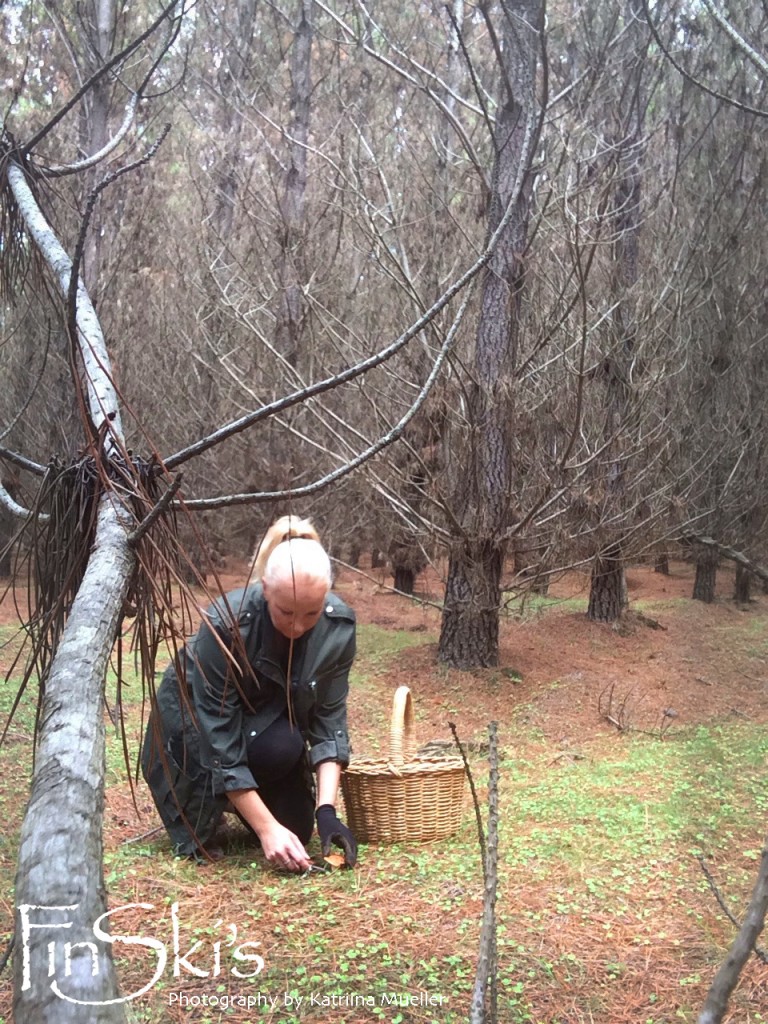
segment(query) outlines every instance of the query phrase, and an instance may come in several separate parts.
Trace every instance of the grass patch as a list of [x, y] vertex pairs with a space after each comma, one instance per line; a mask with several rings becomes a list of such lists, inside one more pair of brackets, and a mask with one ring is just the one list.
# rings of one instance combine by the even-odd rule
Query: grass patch
[[[722, 918], [694, 857], [701, 852], [714, 862], [734, 907], [742, 906], [753, 880], [766, 802], [764, 771], [768, 739], [762, 727], [741, 722], [710, 728], [694, 728], [662, 742], [642, 737], [602, 738], [588, 745], [585, 760], [565, 765], [530, 745], [502, 764], [498, 969], [500, 1019], [515, 1024], [553, 1024], [563, 1018], [547, 1014], [542, 993], [568, 991], [574, 1020], [610, 1019], [626, 985], [642, 973], [650, 952], [677, 973], [680, 997], [675, 1020], [695, 1022], [701, 994], [722, 952]], [[299, 878], [272, 873], [245, 840], [224, 863], [206, 868], [169, 858], [165, 839], [110, 852], [105, 869], [113, 901], [153, 903], [151, 934], [171, 942], [170, 903], [177, 901], [182, 952], [198, 941], [191, 963], [211, 971], [217, 942], [224, 957], [226, 928], [235, 922], [240, 940], [257, 942], [265, 967], [254, 979], [235, 981], [224, 959], [217, 981], [168, 972], [139, 1008], [146, 1022], [192, 1019], [193, 1012], [167, 1017], [180, 998], [252, 998], [249, 1012], [231, 1004], [193, 1019], [217, 1021], [369, 1021], [454, 1024], [466, 1020], [474, 974], [483, 884], [473, 816], [469, 812], [457, 837], [424, 847], [363, 847], [357, 872]], [[124, 987], [139, 986], [147, 972], [147, 949], [122, 960]], [[653, 1014], [653, 992], [645, 994], [642, 1021], [666, 1019]], [[472, 768], [482, 791], [486, 764], [475, 758]], [[561, 932], [570, 938], [564, 947], [556, 938]]]
[[376, 625], [357, 625], [357, 658], [355, 664], [355, 670], [358, 675], [364, 675], [369, 672], [381, 672], [388, 668], [390, 659], [404, 650], [435, 642], [436, 636], [428, 631], [416, 632], [409, 630], [395, 630]]
[[691, 602], [689, 598], [685, 597], [665, 597], [663, 598], [630, 600], [630, 610], [649, 614], [667, 612], [682, 612], [691, 607]]
[[513, 590], [502, 592], [502, 612], [508, 617], [522, 621], [533, 619], [553, 610], [572, 613], [586, 613], [588, 602], [586, 597], [580, 596], [567, 598], [536, 594], [531, 592], [518, 592]]

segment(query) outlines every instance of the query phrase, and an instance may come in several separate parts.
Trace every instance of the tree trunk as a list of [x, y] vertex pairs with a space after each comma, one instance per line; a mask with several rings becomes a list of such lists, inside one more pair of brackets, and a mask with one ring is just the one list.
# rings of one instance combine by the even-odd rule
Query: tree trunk
[[708, 547], [699, 547], [696, 563], [696, 573], [692, 596], [693, 600], [699, 600], [710, 604], [715, 600], [716, 586], [716, 576], [718, 564], [718, 552]]
[[[14, 539], [18, 530], [18, 520], [0, 504], [0, 578], [11, 578], [13, 567]], [[0, 477], [0, 487], [4, 488], [5, 492], [10, 499], [16, 499], [18, 495], [18, 477], [12, 473], [3, 473]]]
[[[108, 142], [110, 134], [110, 114], [113, 103], [113, 83], [110, 76], [97, 79], [80, 110], [80, 148], [89, 157], [99, 152]], [[113, 48], [116, 17], [116, 0], [98, 0], [90, 9], [91, 17], [83, 20], [87, 43], [82, 47], [87, 74], [92, 75], [108, 60]], [[100, 271], [116, 233], [114, 227], [104, 219], [102, 200], [98, 199], [87, 235], [83, 259], [82, 274], [86, 287], [98, 307]], [[96, 166], [85, 173], [83, 180], [83, 199], [94, 189], [104, 172]]]
[[491, 667], [498, 664], [499, 608], [504, 549], [498, 544], [477, 542], [464, 545], [458, 550], [454, 547], [451, 552], [438, 652], [439, 661], [458, 668]]
[[358, 541], [354, 540], [350, 542], [348, 556], [348, 564], [353, 567], [357, 568], [359, 566], [361, 554], [361, 545]]
[[416, 575], [412, 568], [394, 565], [394, 588], [401, 592], [409, 595], [413, 595], [414, 591]]
[[[103, 869], [103, 820], [105, 756], [103, 713], [104, 680], [134, 562], [121, 512], [108, 497], [103, 499], [94, 549], [51, 668], [41, 714], [42, 725], [30, 798], [22, 826], [15, 890], [16, 908], [14, 974], [14, 1019], [25, 1024], [101, 1024], [106, 1021], [121, 1024], [126, 1020], [124, 1003], [104, 1006], [89, 1005], [119, 998], [111, 944], [97, 941], [92, 926], [107, 909]], [[49, 977], [49, 945], [55, 942], [55, 978]], [[68, 943], [72, 953], [64, 970]]]
[[751, 601], [751, 591], [752, 575], [746, 568], [737, 563], [735, 570], [734, 600], [736, 603], [747, 604]]
[[293, 366], [304, 366], [301, 354], [304, 306], [301, 265], [306, 216], [307, 161], [307, 144], [309, 136], [312, 85], [311, 68], [313, 30], [312, 19], [312, 0], [299, 0], [299, 23], [294, 34], [291, 73], [291, 105], [293, 116], [290, 132], [290, 147], [284, 192], [281, 204], [282, 224], [279, 271], [280, 295], [276, 318], [276, 349]]
[[[104, 1006], [84, 1005], [119, 998], [110, 943], [95, 943], [94, 924], [106, 910], [102, 834], [105, 767], [103, 713], [104, 681], [135, 559], [126, 539], [133, 520], [109, 493], [101, 500], [94, 546], [47, 674], [30, 799], [22, 825], [15, 894], [18, 911], [15, 923], [14, 1006], [16, 1020], [28, 1024], [96, 1024], [125, 1021], [124, 1003]], [[80, 280], [76, 300], [76, 333], [91, 419], [102, 432], [99, 457], [107, 460], [113, 451], [124, 446], [124, 436], [103, 333], [89, 294]], [[4, 170], [26, 228], [56, 279], [62, 296], [67, 296], [73, 265], [40, 209], [19, 165], [8, 159]], [[70, 922], [64, 933], [51, 927]], [[55, 955], [49, 959], [51, 941]], [[66, 1001], [69, 994], [79, 1002]]]
[[668, 555], [666, 551], [664, 551], [657, 554], [654, 567], [654, 572], [665, 575], [670, 575], [670, 571]]
[[[509, 525], [512, 472], [510, 453], [514, 374], [520, 329], [524, 279], [524, 258], [531, 209], [533, 177], [531, 171], [539, 113], [536, 83], [543, 19], [543, 2], [531, 0], [513, 5], [508, 1], [502, 4], [503, 45], [502, 92], [493, 135], [495, 155], [490, 197], [489, 232], [504, 226], [484, 275], [469, 405], [470, 434], [467, 464], [455, 489], [457, 527], [451, 541], [448, 577], [438, 650], [440, 660], [458, 668], [498, 664], [499, 604], [501, 574], [505, 551], [504, 536]], [[509, 221], [504, 221], [507, 211], [513, 211]]]
[[615, 546], [594, 559], [592, 569], [590, 595], [587, 616], [590, 620], [600, 622], [616, 622], [628, 605], [625, 577], [620, 549]]
[[612, 290], [616, 300], [609, 320], [611, 343], [604, 357], [603, 369], [606, 379], [607, 412], [604, 433], [610, 455], [605, 464], [605, 519], [618, 525], [610, 527], [614, 542], [596, 553], [592, 574], [592, 588], [598, 591], [590, 594], [588, 617], [597, 621], [616, 621], [626, 606], [626, 585], [622, 560], [622, 521], [627, 515], [627, 450], [637, 442], [633, 435], [634, 411], [633, 364], [635, 356], [637, 328], [636, 295], [639, 273], [640, 235], [643, 222], [642, 199], [642, 169], [644, 112], [643, 83], [646, 66], [645, 58], [650, 37], [645, 24], [640, 0], [629, 0], [626, 5], [627, 33], [622, 44], [626, 47], [628, 96], [616, 109], [615, 140], [617, 167], [613, 220]]
[[12, 544], [15, 533], [11, 517], [0, 510], [0, 578], [10, 578], [12, 574], [12, 559], [13, 549]]

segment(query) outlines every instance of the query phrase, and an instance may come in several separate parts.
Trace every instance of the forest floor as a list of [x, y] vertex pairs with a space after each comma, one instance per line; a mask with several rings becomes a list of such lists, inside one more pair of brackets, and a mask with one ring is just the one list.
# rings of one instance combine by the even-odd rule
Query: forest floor
[[[482, 750], [491, 720], [499, 723], [501, 803], [497, 990], [499, 1021], [505, 1024], [693, 1024], [735, 932], [704, 873], [703, 863], [733, 914], [741, 918], [750, 894], [768, 827], [768, 597], [759, 593], [747, 607], [732, 603], [733, 576], [724, 567], [712, 606], [692, 601], [693, 567], [678, 561], [666, 577], [640, 565], [627, 573], [631, 611], [619, 628], [591, 623], [585, 617], [588, 579], [574, 572], [551, 586], [547, 598], [510, 599], [502, 624], [500, 667], [470, 673], [436, 665], [441, 584], [435, 575], [418, 579], [416, 601], [390, 592], [384, 571], [342, 572], [335, 588], [357, 610], [360, 653], [353, 672], [349, 709], [354, 749], [361, 756], [386, 752], [393, 691], [403, 682], [413, 691], [417, 741], [450, 740], [449, 720], [472, 749], [469, 762], [483, 804], [489, 770]], [[363, 846], [357, 869], [298, 878], [270, 870], [239, 825], [223, 829], [224, 860], [207, 867], [173, 859], [143, 781], [130, 791], [119, 740], [109, 728], [105, 876], [117, 932], [144, 937], [144, 945], [114, 944], [125, 996], [147, 989], [128, 1003], [132, 1022], [222, 1022], [454, 1024], [468, 1019], [479, 938], [483, 885], [475, 821], [468, 796], [461, 830], [450, 839], [427, 845]], [[14, 866], [29, 771], [34, 704], [25, 698], [0, 751], [0, 812], [6, 824], [0, 842], [0, 941], [12, 931]], [[725, 1019], [733, 1024], [768, 1023], [768, 967], [754, 957], [746, 968]], [[9, 596], [0, 607], [0, 668], [7, 672], [17, 643], [15, 606]], [[141, 730], [141, 700], [137, 688], [126, 703], [128, 746], [135, 761]], [[10, 1022], [11, 970], [0, 975], [0, 1024]], [[10, 708], [19, 677], [17, 668], [0, 690], [0, 722]], [[242, 582], [244, 566], [231, 564], [222, 578], [225, 587]], [[158, 943], [166, 950], [167, 963], [158, 963]], [[236, 949], [262, 960], [237, 960]]]

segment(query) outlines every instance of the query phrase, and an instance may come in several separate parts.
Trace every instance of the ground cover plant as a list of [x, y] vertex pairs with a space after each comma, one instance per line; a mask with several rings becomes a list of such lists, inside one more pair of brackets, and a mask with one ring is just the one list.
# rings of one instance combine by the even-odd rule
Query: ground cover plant
[[[693, 1022], [734, 932], [702, 871], [702, 859], [732, 912], [739, 917], [750, 894], [767, 822], [768, 597], [739, 608], [729, 600], [732, 579], [721, 573], [721, 594], [713, 606], [689, 601], [693, 570], [677, 562], [669, 578], [639, 566], [628, 574], [634, 617], [617, 629], [586, 621], [586, 581], [574, 574], [553, 586], [546, 602], [507, 602], [499, 668], [472, 672], [449, 671], [434, 664], [440, 613], [434, 608], [387, 592], [385, 575], [341, 573], [337, 589], [359, 612], [359, 652], [349, 710], [355, 749], [365, 755], [385, 749], [393, 689], [405, 681], [414, 693], [419, 741], [450, 740], [449, 720], [465, 741], [482, 800], [488, 775], [483, 746], [488, 722], [498, 720], [501, 761], [500, 879], [498, 913], [498, 1019], [511, 1024], [604, 1024]], [[227, 858], [204, 867], [171, 858], [144, 785], [126, 781], [121, 742], [109, 728], [105, 877], [115, 914], [113, 931], [142, 941], [115, 944], [124, 994], [146, 990], [129, 1004], [134, 1021], [286, 1022], [456, 1022], [468, 1019], [482, 901], [482, 875], [474, 820], [469, 805], [460, 833], [449, 841], [424, 846], [364, 847], [357, 870], [299, 878], [267, 870], [258, 850], [232, 821], [221, 832]], [[0, 754], [0, 807], [5, 823], [0, 840], [0, 905], [4, 946], [12, 930], [15, 841], [26, 795], [35, 709], [25, 700], [11, 726]], [[758, 1024], [768, 1021], [768, 969], [753, 957], [732, 1000], [728, 1021]], [[141, 694], [129, 676], [121, 707], [134, 757], [142, 726]], [[5, 600], [0, 641], [6, 671], [18, 644], [13, 603]], [[9, 968], [0, 977], [0, 1023], [11, 1021]], [[0, 713], [7, 714], [16, 690], [14, 672], [0, 690]], [[419, 580], [419, 593], [439, 602], [438, 582], [427, 575]], [[120, 713], [111, 701], [107, 724]]]

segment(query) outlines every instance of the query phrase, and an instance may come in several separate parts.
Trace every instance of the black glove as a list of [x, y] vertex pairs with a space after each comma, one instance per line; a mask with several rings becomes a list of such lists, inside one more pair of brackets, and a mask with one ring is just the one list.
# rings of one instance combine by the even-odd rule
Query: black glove
[[335, 808], [330, 804], [324, 804], [319, 807], [316, 812], [317, 827], [322, 846], [322, 852], [325, 857], [329, 854], [332, 843], [344, 850], [346, 864], [351, 868], [355, 865], [357, 857], [357, 843], [353, 834], [346, 825], [341, 822], [337, 816]]

